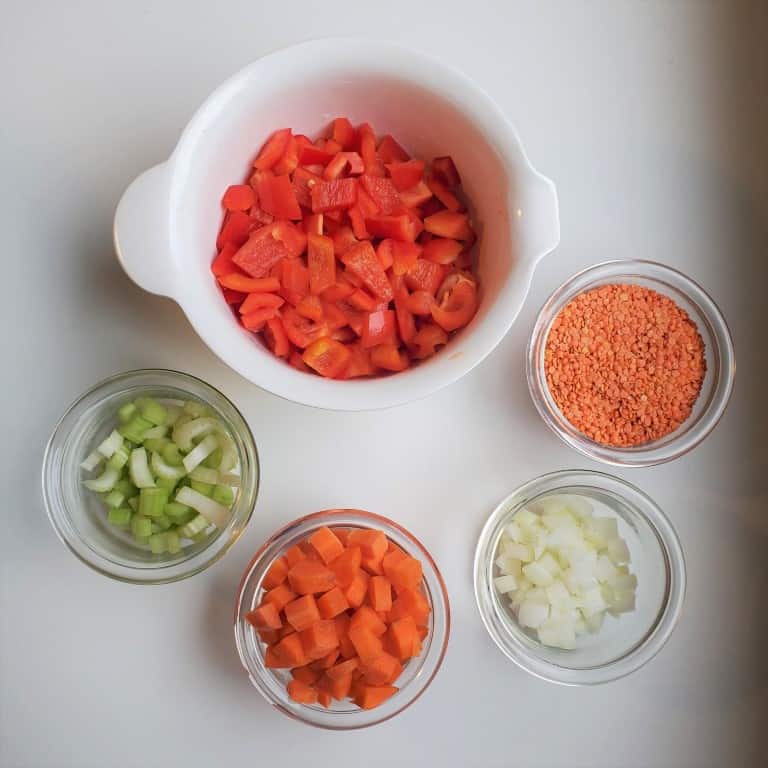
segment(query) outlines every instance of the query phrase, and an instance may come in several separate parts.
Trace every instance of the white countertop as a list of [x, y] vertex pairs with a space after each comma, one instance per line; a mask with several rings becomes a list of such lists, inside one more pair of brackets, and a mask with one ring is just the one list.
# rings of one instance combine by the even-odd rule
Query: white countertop
[[[768, 5], [762, 2], [559, 2], [447, 4], [443, 2], [205, 3], [19, 2], [9, 1], [0, 9], [0, 170], [6, 289], [2, 306], [4, 437], [0, 444], [4, 496], [0, 542], [0, 764], [5, 768], [251, 765], [382, 766], [758, 766], [768, 753], [768, 623], [764, 606], [768, 577], [768, 425], [762, 396], [767, 389], [765, 297], [768, 280]], [[360, 33], [385, 36], [448, 60], [476, 79], [514, 120], [534, 164], [559, 185], [562, 245], [541, 264], [521, 316], [499, 348], [468, 377], [431, 398], [384, 413], [338, 414], [295, 406], [258, 390], [213, 358], [173, 303], [142, 292], [127, 280], [114, 257], [111, 238], [112, 211], [123, 189], [140, 171], [165, 158], [194, 109], [221, 80], [264, 52], [312, 36]], [[616, 471], [654, 496], [676, 524], [687, 558], [689, 586], [682, 618], [668, 645], [650, 665], [620, 682], [589, 689], [564, 688], [534, 679], [504, 659], [480, 623], [471, 587], [471, 560], [479, 529], [496, 503], [518, 484], [545, 471], [598, 466], [564, 446], [538, 419], [524, 384], [523, 351], [536, 311], [550, 291], [575, 270], [600, 260], [630, 257], [656, 258], [687, 272], [714, 294], [733, 330], [739, 369], [732, 402], [717, 430], [693, 454], [655, 469]], [[444, 666], [426, 694], [402, 716], [370, 730], [340, 735], [311, 729], [284, 717], [262, 701], [239, 666], [231, 630], [232, 599], [241, 572], [256, 547], [274, 529], [302, 513], [334, 506], [361, 506], [395, 518], [421, 537], [442, 567], [453, 605], [453, 633]], [[186, 370], [211, 382], [239, 404], [256, 434], [263, 463], [263, 486], [253, 521], [229, 556], [206, 573], [176, 585], [143, 589], [112, 582], [83, 567], [57, 540], [45, 516], [38, 486], [42, 449], [52, 426], [67, 404], [92, 383], [115, 372], [152, 365]]]

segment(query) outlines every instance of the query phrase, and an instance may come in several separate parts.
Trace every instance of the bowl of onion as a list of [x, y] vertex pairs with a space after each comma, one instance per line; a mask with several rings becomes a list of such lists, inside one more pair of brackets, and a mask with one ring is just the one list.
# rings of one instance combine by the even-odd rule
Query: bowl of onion
[[517, 488], [495, 508], [483, 529], [476, 550], [474, 566], [475, 595], [482, 619], [493, 640], [508, 658], [533, 675], [549, 681], [569, 685], [589, 685], [615, 680], [639, 669], [661, 650], [677, 623], [685, 593], [685, 563], [678, 536], [664, 512], [642, 490], [612, 475], [586, 470], [568, 470], [543, 475]]

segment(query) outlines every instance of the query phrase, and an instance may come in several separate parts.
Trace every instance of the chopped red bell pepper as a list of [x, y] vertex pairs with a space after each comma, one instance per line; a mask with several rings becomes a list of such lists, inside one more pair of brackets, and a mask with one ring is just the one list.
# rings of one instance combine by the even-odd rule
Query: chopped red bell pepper
[[383, 369], [394, 372], [398, 372], [406, 369], [410, 363], [407, 354], [401, 351], [393, 344], [383, 344], [372, 349], [370, 355], [372, 364]]
[[323, 178], [327, 180], [332, 180], [341, 177], [347, 169], [350, 175], [358, 175], [364, 173], [364, 166], [361, 156], [356, 152], [337, 152], [328, 164], [327, 164], [323, 173]]
[[345, 150], [351, 150], [356, 146], [358, 138], [357, 131], [347, 118], [339, 117], [334, 120], [332, 126], [332, 138]]
[[288, 141], [291, 136], [291, 130], [287, 128], [276, 131], [266, 142], [254, 163], [254, 167], [260, 170], [267, 170], [272, 168], [284, 154]]
[[272, 352], [279, 357], [287, 357], [291, 350], [291, 346], [283, 325], [282, 320], [278, 317], [274, 317], [267, 320], [263, 332], [266, 343]]
[[342, 226], [337, 229], [333, 236], [334, 249], [337, 256], [343, 255], [350, 247], [358, 242], [353, 232], [349, 227]]
[[308, 235], [310, 234], [323, 235], [324, 218], [324, 214], [313, 214], [306, 217], [304, 221], [304, 227], [305, 231]]
[[328, 329], [325, 323], [315, 323], [306, 318], [302, 317], [294, 308], [286, 306], [280, 309], [281, 316], [284, 329], [288, 338], [293, 345], [302, 349], [306, 348], [310, 343], [328, 334]]
[[303, 165], [311, 165], [315, 164], [325, 166], [336, 156], [331, 152], [324, 148], [319, 148], [311, 144], [302, 147], [299, 156], [299, 162]]
[[380, 216], [370, 217], [365, 220], [365, 227], [372, 236], [414, 242], [416, 235], [415, 230], [410, 217], [406, 214], [391, 216]]
[[305, 232], [300, 229], [297, 225], [287, 221], [277, 221], [262, 230], [269, 231], [273, 238], [282, 242], [288, 251], [291, 257], [298, 257], [302, 255], [306, 249], [307, 245], [307, 237]]
[[401, 276], [406, 274], [415, 264], [419, 257], [422, 251], [422, 247], [415, 243], [396, 240], [392, 242], [393, 262], [392, 269], [395, 275]]
[[375, 372], [375, 368], [371, 362], [369, 350], [365, 349], [359, 344], [351, 344], [347, 347], [350, 350], [351, 356], [347, 367], [341, 378], [348, 379], [373, 375]]
[[333, 302], [346, 299], [356, 290], [355, 287], [348, 283], [344, 282], [337, 282], [336, 284], [326, 289], [322, 294], [322, 298], [326, 301]]
[[323, 181], [314, 185], [311, 193], [313, 213], [336, 211], [348, 208], [355, 204], [357, 197], [357, 185], [355, 179], [348, 178], [328, 181]]
[[424, 245], [422, 254], [423, 258], [427, 259], [436, 263], [446, 265], [453, 263], [461, 252], [464, 247], [462, 243], [452, 239], [435, 237]]
[[260, 206], [263, 210], [279, 219], [291, 219], [296, 220], [302, 218], [302, 213], [291, 181], [287, 175], [263, 178], [257, 182], [257, 190]]
[[375, 295], [384, 300], [388, 301], [393, 298], [391, 286], [371, 244], [367, 240], [353, 246], [342, 256], [342, 260], [348, 270], [361, 279], [365, 286]]
[[239, 305], [245, 298], [248, 294], [237, 291], [229, 289], [223, 289], [223, 293], [225, 300], [229, 305], [234, 306]]
[[325, 321], [329, 329], [333, 331], [348, 325], [349, 319], [346, 313], [336, 304], [327, 302], [322, 303]]
[[219, 276], [239, 272], [238, 268], [232, 261], [232, 256], [236, 253], [237, 249], [231, 242], [225, 244], [212, 263], [211, 268], [214, 275]]
[[437, 157], [433, 161], [433, 175], [445, 184], [449, 189], [453, 189], [461, 184], [461, 179], [454, 163], [450, 156]]
[[416, 326], [413, 314], [409, 310], [407, 305], [408, 291], [402, 286], [395, 291], [394, 303], [399, 333], [401, 339], [406, 345], [410, 345], [416, 333]]
[[372, 238], [366, 227], [365, 223], [365, 219], [358, 205], [355, 205], [348, 209], [348, 216], [352, 227], [352, 231], [355, 239], [366, 240]]
[[312, 187], [318, 183], [323, 181], [322, 176], [316, 174], [301, 166], [296, 168], [292, 175], [292, 180], [297, 201], [303, 207], [308, 208], [312, 207], [311, 195]]
[[434, 355], [438, 346], [442, 346], [446, 344], [448, 340], [447, 333], [441, 328], [433, 323], [426, 323], [418, 330], [413, 339], [411, 353], [416, 359], [425, 359]]
[[394, 240], [388, 238], [381, 241], [376, 249], [377, 256], [384, 270], [388, 270], [394, 264], [393, 247]]
[[289, 136], [284, 153], [272, 168], [273, 172], [277, 175], [288, 174], [292, 173], [299, 163], [299, 157], [298, 153], [299, 149], [295, 136]]
[[364, 348], [371, 348], [383, 344], [397, 344], [396, 320], [395, 312], [391, 310], [381, 310], [383, 311], [369, 312], [365, 317], [363, 326], [361, 343]]
[[293, 349], [290, 353], [288, 359], [289, 365], [302, 372], [308, 373], [312, 373], [312, 371], [304, 362], [301, 355], [297, 350]]
[[321, 322], [324, 317], [323, 307], [320, 298], [311, 294], [304, 297], [296, 306], [296, 310], [300, 315], [316, 322]]
[[302, 356], [304, 362], [322, 376], [329, 378], [336, 378], [342, 374], [350, 359], [351, 353], [347, 346], [342, 343], [329, 338], [321, 338], [309, 345]]
[[273, 293], [249, 293], [238, 310], [242, 314], [248, 314], [262, 307], [269, 307], [278, 308], [286, 301], [281, 297]]
[[422, 180], [425, 164], [423, 160], [410, 160], [403, 162], [391, 162], [385, 166], [393, 183], [398, 191], [402, 192], [413, 188]]
[[308, 238], [308, 259], [310, 290], [312, 294], [318, 295], [336, 283], [336, 259], [334, 251], [334, 241], [330, 238], [319, 234], [309, 233]]
[[435, 197], [450, 211], [457, 212], [462, 210], [463, 206], [461, 202], [441, 180], [434, 176], [428, 176], [426, 180], [426, 184]]
[[256, 201], [253, 188], [245, 183], [238, 185], [231, 185], [226, 191], [222, 199], [222, 204], [224, 208], [230, 211], [244, 211], [249, 209], [254, 205]]
[[281, 293], [289, 302], [295, 306], [309, 293], [309, 281], [310, 279], [309, 270], [304, 264], [302, 259], [298, 258], [288, 258], [283, 262], [281, 272]]
[[477, 308], [477, 297], [476, 284], [471, 280], [458, 273], [448, 277], [438, 293], [439, 303], [434, 304], [431, 309], [433, 319], [444, 330], [450, 332], [467, 325], [473, 317]]
[[240, 319], [244, 328], [251, 331], [257, 331], [262, 329], [266, 321], [276, 316], [278, 310], [273, 307], [261, 307], [247, 314], [242, 314]]
[[369, 193], [363, 180], [364, 178], [371, 179], [378, 181], [386, 181], [378, 177], [362, 177], [358, 180], [357, 197], [357, 201], [356, 206], [364, 218], [372, 217], [379, 213], [380, 207], [376, 201]]
[[460, 213], [448, 210], [444, 210], [427, 217], [424, 221], [424, 226], [427, 231], [437, 236], [450, 238], [458, 240], [468, 240], [474, 236], [474, 234], [469, 224], [466, 213]]
[[445, 268], [433, 262], [422, 259], [418, 259], [414, 265], [405, 276], [405, 280], [406, 284], [411, 291], [423, 290], [433, 295], [435, 295], [444, 278], [445, 272]]
[[390, 135], [386, 134], [380, 142], [377, 151], [379, 157], [382, 163], [403, 162], [408, 161], [410, 157], [400, 144]]
[[258, 293], [273, 292], [279, 290], [280, 286], [279, 278], [274, 277], [254, 278], [248, 277], [240, 273], [232, 273], [219, 277], [219, 283], [224, 287], [229, 289], [246, 293]]
[[346, 300], [350, 305], [361, 311], [370, 312], [376, 311], [379, 303], [376, 299], [372, 297], [363, 289], [356, 289]]
[[414, 187], [399, 193], [400, 200], [402, 204], [411, 208], [419, 207], [425, 204], [433, 197], [433, 193], [424, 181], [420, 180]]
[[282, 259], [290, 257], [290, 253], [283, 242], [272, 236], [271, 225], [267, 226], [253, 232], [245, 244], [241, 246], [232, 258], [233, 263], [254, 278], [262, 278], [269, 274], [270, 270]]
[[432, 306], [435, 301], [435, 295], [424, 290], [416, 290], [406, 298], [405, 305], [409, 311], [413, 314], [421, 316], [431, 316], [431, 310]]
[[380, 176], [384, 176], [384, 168], [376, 153], [376, 144], [375, 135], [372, 127], [367, 123], [363, 123], [358, 128], [358, 133], [360, 145], [360, 152], [365, 168], [365, 172], [371, 175]]
[[[365, 190], [381, 212], [386, 215], [391, 214], [401, 203], [400, 197], [396, 187], [389, 178], [373, 176], [365, 174], [359, 178]], [[373, 211], [367, 215], [372, 215], [376, 212]]]
[[241, 211], [227, 212], [221, 231], [217, 238], [216, 246], [219, 251], [229, 242], [237, 248], [247, 241], [251, 226], [251, 220], [249, 216]]

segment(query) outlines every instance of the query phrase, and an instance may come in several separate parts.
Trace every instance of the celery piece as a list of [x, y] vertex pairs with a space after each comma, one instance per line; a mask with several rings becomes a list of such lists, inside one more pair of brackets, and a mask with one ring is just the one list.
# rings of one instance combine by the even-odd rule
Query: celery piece
[[131, 520], [131, 528], [133, 535], [137, 538], [149, 537], [152, 532], [151, 525], [152, 527], [152, 522], [149, 518], [145, 517], [140, 514], [135, 514]]
[[238, 465], [238, 454], [234, 442], [228, 434], [221, 432], [218, 436], [219, 441], [222, 448], [222, 458], [218, 470], [223, 473], [232, 471]]
[[150, 535], [148, 543], [153, 554], [163, 554], [166, 550], [166, 538], [164, 533], [157, 533]]
[[130, 457], [129, 466], [130, 480], [139, 488], [146, 488], [156, 486], [148, 465], [146, 450], [142, 447], [133, 450]]
[[128, 462], [130, 455], [130, 450], [123, 444], [109, 459], [106, 466], [119, 470], [123, 468]]
[[158, 477], [156, 481], [156, 487], [166, 489], [169, 493], [176, 488], [177, 483], [179, 483], [179, 479], [170, 478], [166, 478]]
[[169, 430], [168, 426], [164, 426], [156, 426], [148, 430], [145, 434], [145, 441], [148, 439], [157, 439], [167, 437]]
[[118, 431], [128, 440], [137, 444], [143, 441], [145, 433], [154, 425], [149, 421], [137, 413], [127, 423], [120, 427]]
[[121, 424], [127, 424], [131, 419], [137, 412], [137, 407], [133, 402], [129, 402], [120, 407], [118, 411], [118, 418]]
[[165, 531], [169, 529], [173, 524], [171, 520], [164, 514], [159, 515], [159, 516], [152, 518], [152, 527], [153, 533]]
[[125, 507], [115, 508], [109, 510], [108, 517], [109, 522], [116, 526], [123, 528], [127, 528], [130, 524], [133, 514], [132, 509]]
[[207, 407], [201, 403], [196, 401], [186, 401], [183, 407], [183, 412], [196, 419], [208, 414], [208, 410]]
[[223, 485], [216, 485], [213, 490], [212, 499], [217, 502], [226, 506], [231, 506], [234, 501], [234, 492], [229, 486]]
[[193, 511], [191, 508], [186, 505], [176, 501], [169, 501], [166, 505], [163, 513], [172, 519], [172, 521], [178, 523], [178, 520]]
[[221, 429], [221, 424], [217, 419], [206, 417], [201, 417], [182, 423], [181, 417], [177, 422], [173, 429], [172, 436], [173, 442], [176, 443], [180, 450], [184, 452], [191, 451], [194, 445], [193, 441], [199, 438], [201, 439], [211, 433]]
[[97, 452], [101, 454], [104, 458], [109, 459], [123, 445], [124, 437], [118, 431], [113, 429], [109, 436], [98, 445]]
[[114, 490], [120, 491], [128, 499], [138, 495], [139, 491], [128, 478], [124, 478], [115, 483]]
[[161, 453], [167, 445], [171, 444], [169, 439], [164, 437], [156, 437], [154, 438], [145, 438], [143, 445], [149, 451]]
[[121, 492], [115, 489], [107, 493], [102, 497], [107, 506], [114, 509], [121, 507], [125, 501], [125, 495]]
[[119, 476], [118, 470], [111, 468], [106, 468], [99, 477], [89, 480], [84, 481], [84, 485], [90, 490], [100, 493], [111, 491], [118, 480]]
[[207, 483], [192, 480], [190, 483], [191, 488], [201, 494], [210, 498], [213, 495], [214, 485]]
[[152, 471], [157, 478], [163, 478], [173, 480], [178, 480], [185, 475], [185, 471], [183, 467], [173, 467], [165, 463], [160, 453], [153, 452], [151, 457], [150, 466]]
[[221, 446], [220, 445], [207, 457], [201, 462], [204, 467], [217, 470], [222, 461], [223, 453]]
[[127, 503], [134, 512], [138, 512], [139, 503], [139, 499], [138, 494], [137, 496], [131, 497], [127, 499]]
[[179, 535], [184, 538], [191, 538], [200, 533], [205, 532], [210, 524], [208, 520], [201, 515], [198, 515], [178, 530]]
[[105, 458], [96, 451], [93, 451], [80, 463], [80, 467], [89, 472], [94, 471], [103, 460]]
[[208, 468], [198, 464], [189, 474], [190, 480], [214, 485], [219, 482], [219, 474], [217, 470]]
[[135, 536], [134, 534], [134, 540], [137, 544], [146, 545], [148, 544], [149, 536]]
[[193, 488], [182, 488], [177, 493], [176, 500], [191, 507], [206, 518], [218, 528], [224, 528], [229, 521], [231, 514], [230, 510], [225, 506], [217, 502]]
[[166, 408], [166, 419], [165, 424], [170, 427], [174, 425], [182, 414], [182, 408], [177, 405], [170, 404], [165, 406]]
[[165, 533], [167, 551], [171, 554], [175, 554], [181, 551], [181, 546], [179, 534], [175, 531], [171, 530]]
[[142, 398], [137, 404], [143, 418], [151, 422], [155, 425], [164, 425], [166, 420], [167, 414], [166, 408], [155, 400], [151, 398]]
[[169, 442], [161, 451], [162, 457], [165, 463], [173, 467], [180, 467], [183, 463], [183, 458], [177, 446], [173, 442]]
[[201, 531], [201, 532], [191, 537], [193, 541], [197, 542], [201, 542], [207, 540], [209, 536], [208, 531]]
[[152, 488], [141, 488], [139, 496], [139, 513], [144, 516], [149, 517], [157, 517], [161, 515], [168, 499], [168, 489], [154, 487]]

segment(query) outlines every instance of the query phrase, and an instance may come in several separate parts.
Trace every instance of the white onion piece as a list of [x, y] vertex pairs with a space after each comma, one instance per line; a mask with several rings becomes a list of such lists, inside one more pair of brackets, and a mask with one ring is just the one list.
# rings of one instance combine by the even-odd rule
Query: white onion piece
[[619, 536], [617, 518], [595, 516], [592, 505], [587, 498], [573, 494], [555, 494], [536, 501], [517, 512], [503, 530], [494, 564], [498, 574], [493, 581], [497, 591], [505, 596], [520, 625], [535, 632], [543, 645], [566, 649], [575, 648], [578, 636], [600, 632], [606, 613], [616, 616], [634, 610], [638, 583], [636, 576], [629, 571], [630, 553], [626, 542]]

